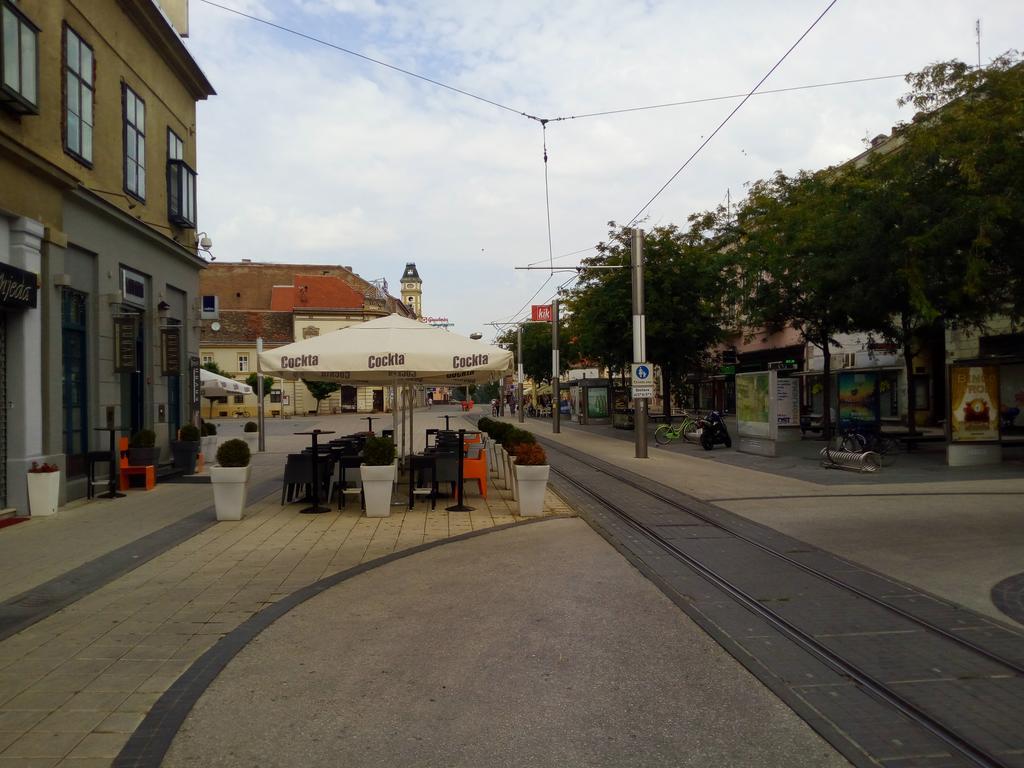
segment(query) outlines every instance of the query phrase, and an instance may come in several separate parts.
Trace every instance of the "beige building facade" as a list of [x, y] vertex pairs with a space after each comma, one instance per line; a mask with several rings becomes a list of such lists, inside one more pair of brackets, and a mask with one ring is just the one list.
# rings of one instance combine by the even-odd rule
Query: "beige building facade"
[[62, 498], [85, 496], [89, 455], [109, 448], [109, 426], [123, 436], [148, 428], [156, 433], [163, 460], [169, 460], [169, 443], [181, 425], [193, 418], [194, 393], [189, 374], [189, 359], [198, 360], [198, 274], [205, 264], [196, 252], [196, 102], [214, 95], [212, 87], [161, 8], [152, 0], [0, 0], [2, 50], [0, 88], [0, 269], [5, 279], [24, 285], [31, 300], [7, 302], [0, 310], [0, 398], [10, 403], [0, 427], [0, 505], [27, 514], [24, 472], [33, 460], [55, 463], [62, 468]]

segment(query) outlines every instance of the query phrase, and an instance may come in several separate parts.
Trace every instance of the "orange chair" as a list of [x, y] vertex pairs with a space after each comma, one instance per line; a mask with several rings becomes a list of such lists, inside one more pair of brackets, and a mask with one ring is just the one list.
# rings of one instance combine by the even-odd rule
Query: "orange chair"
[[485, 451], [483, 445], [474, 445], [468, 450], [467, 455], [463, 460], [463, 476], [465, 481], [472, 480], [476, 480], [478, 484], [480, 494], [485, 500], [487, 497], [487, 479], [488, 475], [487, 466], [487, 456]]
[[478, 444], [482, 442], [482, 435], [478, 433], [479, 434], [468, 434], [464, 435], [463, 441], [465, 446], [468, 446], [472, 444]]
[[130, 489], [130, 476], [142, 476], [145, 490], [149, 490], [155, 487], [155, 466], [151, 465], [141, 466], [132, 466], [128, 462], [129, 441], [127, 437], [121, 437], [119, 443], [120, 456], [119, 475], [119, 487], [121, 492]]

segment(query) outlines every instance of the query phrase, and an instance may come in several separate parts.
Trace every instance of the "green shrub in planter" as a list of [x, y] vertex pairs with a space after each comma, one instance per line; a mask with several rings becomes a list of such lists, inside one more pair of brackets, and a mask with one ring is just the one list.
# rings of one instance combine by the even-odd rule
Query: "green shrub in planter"
[[491, 428], [494, 423], [490, 418], [486, 417], [481, 417], [477, 423], [477, 428], [481, 431], [489, 435]]
[[367, 440], [363, 450], [363, 463], [370, 466], [384, 466], [392, 464], [396, 455], [396, 451], [394, 443], [390, 438], [380, 437], [372, 437]]
[[151, 448], [155, 446], [156, 436], [154, 431], [146, 429], [143, 429], [133, 435], [130, 442], [131, 447]]
[[202, 436], [215, 436], [217, 433], [217, 428], [215, 424], [211, 422], [202, 421], [201, 424], [201, 430]]
[[244, 426], [243, 431], [249, 433], [258, 432], [258, 426], [256, 422], [248, 421]]
[[503, 444], [508, 452], [515, 453], [515, 446], [523, 444], [533, 444], [537, 442], [532, 432], [514, 427], [507, 432], [503, 440]]
[[198, 442], [200, 439], [200, 432], [198, 428], [190, 424], [188, 424], [181, 427], [179, 431], [179, 439], [184, 442]]
[[496, 442], [504, 444], [506, 435], [515, 428], [513, 425], [506, 422], [501, 422], [495, 421], [491, 428], [490, 435]]
[[232, 439], [226, 441], [218, 447], [216, 458], [219, 465], [223, 467], [244, 467], [249, 465], [251, 456], [250, 450], [247, 443], [243, 440], [239, 439]]

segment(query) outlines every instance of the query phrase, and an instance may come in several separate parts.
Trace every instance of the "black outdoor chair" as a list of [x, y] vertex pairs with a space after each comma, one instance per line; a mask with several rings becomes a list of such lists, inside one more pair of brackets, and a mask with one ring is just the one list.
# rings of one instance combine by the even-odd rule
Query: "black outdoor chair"
[[[283, 480], [281, 505], [290, 502], [312, 497], [312, 469], [311, 454], [307, 453], [288, 454]], [[319, 498], [324, 498], [330, 486], [333, 463], [329, 456], [320, 456], [319, 461], [318, 472]]]
[[328, 504], [337, 490], [339, 498], [338, 506], [339, 510], [345, 507], [346, 495], [359, 495], [361, 506], [365, 506], [362, 500], [362, 490], [361, 477], [359, 468], [362, 462], [361, 456], [343, 455], [337, 458], [337, 476], [333, 478], [328, 499]]

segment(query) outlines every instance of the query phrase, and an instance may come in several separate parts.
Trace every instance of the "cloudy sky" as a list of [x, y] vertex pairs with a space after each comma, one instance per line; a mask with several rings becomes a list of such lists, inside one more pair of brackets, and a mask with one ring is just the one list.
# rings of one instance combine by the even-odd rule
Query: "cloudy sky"
[[[219, 93], [199, 107], [200, 228], [212, 236], [216, 259], [348, 265], [365, 279], [386, 278], [395, 295], [405, 262], [415, 262], [423, 281], [425, 315], [449, 317], [457, 333], [495, 335], [494, 324], [524, 318], [531, 303], [547, 303], [570, 273], [516, 270], [530, 264], [572, 266], [607, 234], [607, 221], [629, 222], [739, 103], [739, 98], [551, 122], [547, 126], [551, 246], [549, 250], [541, 124], [520, 114], [552, 118], [748, 93], [828, 6], [831, 0], [640, 0], [494, 0], [215, 0], [226, 6], [482, 97], [498, 106], [440, 87], [197, 0], [191, 0], [191, 38], [186, 42]], [[862, 151], [864, 142], [912, 115], [895, 104], [907, 86], [898, 78], [753, 96], [645, 211], [644, 226], [685, 222], [688, 215], [743, 197], [747, 184], [780, 169], [790, 172], [838, 163]], [[762, 86], [763, 90], [899, 75], [945, 59], [978, 60], [975, 20], [981, 19], [981, 60], [1024, 45], [1024, 7], [1019, 0], [839, 0]]]

